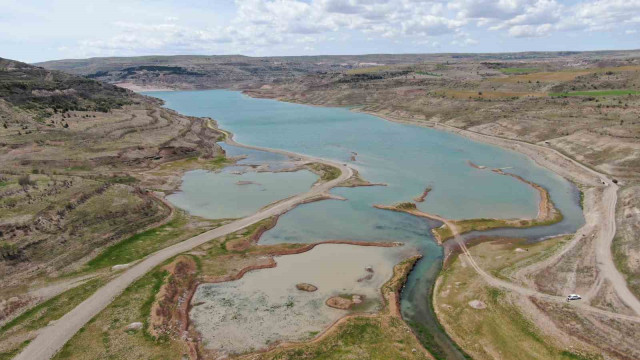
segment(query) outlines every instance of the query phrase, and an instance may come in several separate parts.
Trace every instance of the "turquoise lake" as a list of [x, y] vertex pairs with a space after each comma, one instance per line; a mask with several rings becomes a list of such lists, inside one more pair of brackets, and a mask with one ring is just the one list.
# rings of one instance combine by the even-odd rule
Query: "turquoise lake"
[[[555, 205], [564, 215], [564, 220], [555, 225], [526, 229], [500, 229], [485, 233], [527, 238], [533, 241], [546, 236], [573, 232], [584, 223], [579, 201], [579, 192], [571, 183], [520, 154], [433, 129], [394, 123], [369, 115], [338, 108], [315, 107], [247, 97], [238, 92], [220, 90], [157, 92], [147, 94], [165, 100], [167, 107], [187, 115], [213, 117], [221, 128], [234, 132], [236, 141], [247, 144], [280, 149], [340, 161], [357, 169], [366, 180], [389, 185], [385, 186], [334, 189], [332, 193], [346, 197], [347, 201], [323, 201], [300, 206], [280, 217], [277, 226], [263, 235], [260, 243], [307, 242], [336, 239], [371, 241], [400, 241], [418, 249], [424, 256], [411, 274], [402, 295], [402, 314], [414, 328], [428, 330], [422, 339], [437, 358], [460, 359], [462, 355], [448, 337], [440, 330], [430, 307], [431, 288], [441, 266], [443, 249], [433, 241], [430, 231], [437, 223], [408, 215], [372, 208], [374, 204], [390, 205], [397, 202], [408, 201], [421, 194], [427, 185], [432, 188], [425, 202], [418, 204], [419, 209], [454, 219], [485, 217], [508, 218], [531, 218], [536, 216], [539, 196], [535, 189], [513, 178], [470, 167], [468, 161], [491, 168], [502, 168], [543, 186], [548, 190]], [[203, 181], [193, 188], [196, 195], [215, 197], [230, 185], [214, 186], [216, 181]], [[272, 155], [250, 154], [246, 150], [235, 148], [236, 155], [244, 153], [254, 157], [254, 161], [274, 162], [274, 166], [282, 166]], [[291, 188], [302, 184], [303, 191], [309, 187], [302, 178], [283, 177]]]

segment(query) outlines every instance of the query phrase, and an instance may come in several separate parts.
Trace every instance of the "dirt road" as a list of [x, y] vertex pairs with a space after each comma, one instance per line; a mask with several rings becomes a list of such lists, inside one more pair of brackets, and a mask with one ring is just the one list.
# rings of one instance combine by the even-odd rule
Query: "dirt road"
[[[476, 263], [461, 237], [456, 226], [446, 219], [435, 215], [432, 218], [443, 222], [451, 229], [455, 239], [464, 254], [463, 259], [489, 284], [493, 286], [503, 288], [518, 293], [522, 295], [534, 297], [549, 301], [566, 303], [566, 298], [562, 296], [556, 296], [540, 292], [536, 290], [518, 285], [514, 283], [496, 278], [486, 272]], [[632, 321], [640, 323], [640, 317], [620, 314], [600, 309], [589, 305], [585, 303], [573, 302], [572, 305], [577, 307], [582, 310], [618, 319]]]
[[[114, 298], [124, 291], [128, 286], [148, 272], [168, 259], [214, 239], [232, 233], [269, 217], [283, 213], [310, 198], [326, 193], [333, 187], [353, 176], [353, 170], [346, 165], [326, 160], [293, 154], [285, 151], [276, 150], [272, 152], [294, 156], [303, 160], [313, 162], [319, 162], [336, 167], [341, 170], [341, 175], [336, 179], [313, 186], [308, 192], [294, 196], [286, 200], [260, 210], [252, 215], [204, 233], [151, 254], [140, 262], [130, 268], [98, 290], [91, 296], [58, 320], [41, 330], [37, 336], [14, 360], [44, 360], [52, 358], [66, 342], [90, 320], [112, 302]], [[228, 141], [232, 145], [266, 151], [272, 150], [239, 144], [232, 140], [230, 135]]]
[[603, 195], [602, 204], [605, 207], [603, 212], [604, 218], [600, 220], [600, 228], [597, 237], [595, 252], [596, 254], [596, 263], [599, 270], [598, 274], [603, 279], [608, 279], [612, 284], [617, 294], [623, 302], [633, 310], [638, 315], [640, 315], [640, 300], [629, 290], [626, 280], [623, 276], [617, 269], [614, 262], [611, 246], [616, 233], [615, 210], [616, 212], [617, 194], [618, 186], [612, 182], [608, 182]]
[[603, 187], [604, 191], [599, 203], [594, 212], [589, 214], [585, 213], [587, 224], [577, 232], [570, 244], [550, 259], [545, 260], [543, 264], [550, 264], [563, 256], [582, 239], [583, 235], [595, 230], [596, 236], [595, 247], [596, 261], [598, 269], [598, 279], [588, 294], [596, 294], [599, 287], [607, 278], [612, 284], [617, 294], [624, 303], [640, 316], [640, 300], [631, 293], [623, 276], [616, 268], [611, 250], [611, 245], [616, 233], [615, 213], [618, 187], [609, 177], [569, 157], [557, 150], [541, 144], [528, 143], [517, 140], [490, 135], [471, 130], [458, 128], [442, 123], [399, 118], [375, 113], [369, 113], [389, 121], [436, 128], [457, 134], [471, 139], [496, 145], [519, 152], [528, 156], [537, 163], [576, 183], [591, 187]]

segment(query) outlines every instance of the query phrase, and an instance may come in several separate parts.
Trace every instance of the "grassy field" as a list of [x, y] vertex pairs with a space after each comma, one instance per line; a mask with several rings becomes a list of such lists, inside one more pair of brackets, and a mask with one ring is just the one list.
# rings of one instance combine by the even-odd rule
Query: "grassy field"
[[[599, 359], [600, 357], [559, 343], [550, 337], [531, 320], [520, 308], [521, 300], [508, 292], [486, 285], [472, 268], [464, 263], [460, 257], [451, 262], [449, 267], [443, 271], [435, 292], [435, 306], [438, 317], [446, 329], [462, 348], [475, 359], [494, 359], [496, 354], [505, 359]], [[563, 238], [558, 238], [530, 245], [521, 242], [504, 240], [484, 243], [471, 247], [470, 251], [481, 267], [493, 273], [508, 275], [507, 269], [513, 269], [523, 265], [533, 257], [543, 257], [553, 252], [561, 242]]]
[[258, 356], [260, 359], [279, 360], [301, 359], [314, 360], [368, 359], [375, 360], [402, 359], [429, 359], [422, 351], [412, 352], [420, 346], [408, 330], [407, 326], [398, 318], [383, 316], [370, 318], [364, 317], [358, 317], [350, 319], [346, 322], [341, 324], [325, 338], [319, 342], [298, 346], [292, 349], [279, 350]]
[[373, 316], [359, 316], [349, 318], [336, 327], [330, 329], [326, 335], [318, 340], [284, 349], [275, 349], [262, 355], [248, 355], [246, 359], [281, 360], [306, 359], [311, 360], [366, 359], [376, 360], [399, 359], [431, 359], [432, 357], [422, 349], [417, 339], [406, 324], [398, 317], [393, 314], [389, 296], [401, 289], [411, 268], [418, 258], [414, 257], [397, 264], [394, 268], [394, 276], [382, 286], [382, 292], [385, 296], [385, 309]]
[[640, 91], [636, 90], [597, 90], [593, 91], [575, 91], [560, 93], [549, 93], [549, 96], [554, 97], [580, 96], [591, 96], [595, 97], [610, 96], [619, 96], [632, 95], [636, 95], [640, 94]]
[[[228, 220], [207, 220], [194, 217], [181, 210], [176, 210], [174, 217], [171, 221], [164, 225], [143, 232], [132, 236], [118, 243], [107, 248], [94, 258], [88, 262], [82, 272], [89, 272], [108, 267], [120, 264], [126, 264], [142, 258], [147, 255], [196, 235], [214, 228], [228, 222]], [[193, 225], [197, 222], [197, 226]]]
[[507, 74], [523, 74], [538, 71], [538, 68], [525, 68], [511, 67], [509, 68], [503, 68], [499, 69], [502, 73]]
[[212, 159], [205, 159], [197, 157], [191, 157], [184, 159], [161, 164], [156, 170], [155, 168], [153, 172], [162, 174], [166, 172], [182, 171], [194, 169], [201, 169], [213, 171], [217, 170], [231, 163], [225, 156], [218, 156]]
[[610, 72], [635, 71], [640, 70], [640, 66], [634, 65], [627, 66], [609, 67], [583, 69], [575, 69], [552, 72], [543, 72], [531, 73], [503, 78], [495, 78], [490, 81], [497, 82], [510, 83], [525, 82], [529, 81], [534, 82], [538, 81], [543, 82], [560, 82], [571, 81], [580, 76], [591, 74], [598, 74]]
[[309, 169], [320, 176], [320, 181], [325, 182], [333, 180], [339, 177], [341, 173], [341, 169], [326, 164], [320, 163], [312, 163], [308, 165]]
[[125, 331], [125, 327], [134, 322], [147, 323], [152, 302], [166, 275], [162, 267], [158, 267], [144, 276], [129, 287], [104, 310], [81, 329], [63, 348], [53, 359], [180, 359], [187, 352], [181, 342], [167, 338], [155, 339], [148, 334], [145, 329]]
[[28, 310], [12, 320], [8, 322], [0, 328], [0, 359], [8, 359], [16, 355], [19, 350], [25, 346], [35, 335], [35, 331], [45, 326], [52, 321], [56, 320], [65, 314], [87, 298], [107, 282], [104, 277], [100, 277], [86, 282], [86, 283], [67, 291], [44, 302]]
[[[562, 220], [563, 218], [562, 214], [558, 211], [556, 216], [552, 219], [545, 221], [534, 219], [511, 220], [483, 218], [475, 219], [453, 220], [451, 221], [458, 227], [459, 234], [462, 234], [473, 231], [481, 231], [499, 228], [524, 228], [536, 226], [549, 225], [556, 223]], [[452, 238], [453, 234], [447, 225], [432, 229], [433, 233], [442, 241]]]
[[[180, 359], [188, 354], [188, 347], [178, 337], [163, 335], [155, 338], [147, 330], [152, 306], [162, 285], [172, 281], [165, 265], [172, 263], [172, 259], [147, 274], [129, 287], [67, 343], [55, 359], [95, 359], [99, 358], [118, 359]], [[385, 359], [429, 359], [406, 324], [386, 309], [380, 315], [352, 317], [333, 329], [318, 341], [278, 349], [258, 355], [261, 359], [341, 359], [350, 358]], [[210, 242], [189, 253], [197, 265], [197, 277], [207, 276], [233, 275], [241, 268], [263, 262], [265, 255], [301, 246], [296, 244], [286, 244], [270, 246], [253, 246], [241, 251], [226, 250], [226, 245], [235, 239], [251, 237], [266, 224], [261, 224]], [[403, 262], [394, 268], [394, 277], [383, 286], [386, 292], [398, 291], [415, 258]], [[133, 321], [145, 324], [141, 330], [125, 330]], [[211, 267], [209, 263], [216, 263], [217, 267]]]

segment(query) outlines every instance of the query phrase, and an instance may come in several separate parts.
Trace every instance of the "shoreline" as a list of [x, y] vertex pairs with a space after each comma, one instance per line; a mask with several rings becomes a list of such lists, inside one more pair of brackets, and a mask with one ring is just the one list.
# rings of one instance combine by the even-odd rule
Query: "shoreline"
[[[249, 272], [278, 267], [276, 257], [301, 254], [312, 250], [321, 245], [344, 245], [388, 248], [404, 246], [401, 242], [373, 242], [342, 240], [330, 240], [307, 244], [297, 244], [301, 247], [290, 249], [278, 249], [263, 255], [269, 257], [268, 261], [263, 264], [245, 266], [235, 273], [217, 276], [197, 276], [192, 285], [184, 290], [187, 294], [184, 303], [177, 310], [179, 317], [184, 320], [180, 331], [198, 335], [182, 339], [192, 355], [191, 359], [198, 359], [201, 342], [201, 334], [191, 323], [190, 312], [193, 307], [192, 300], [199, 286], [207, 284], [216, 284], [240, 280]], [[381, 298], [383, 307], [379, 312], [354, 312], [346, 314], [327, 326], [317, 335], [309, 341], [285, 342], [277, 342], [266, 348], [252, 353], [261, 353], [284, 347], [318, 342], [337, 325], [352, 317], [363, 316], [375, 316], [382, 315], [387, 310], [384, 290], [390, 282], [394, 280], [396, 275], [395, 268], [404, 264], [409, 261], [416, 262], [423, 255], [417, 254], [403, 259], [398, 263], [394, 265], [394, 272], [391, 278], [380, 287]], [[164, 282], [156, 296], [151, 308], [156, 310], [162, 292], [169, 283]], [[171, 267], [175, 268], [176, 264], [182, 261], [179, 256], [189, 256], [189, 252], [176, 257], [174, 261], [165, 266], [172, 275]], [[151, 325], [163, 324], [162, 315], [149, 323], [151, 334], [156, 330]], [[398, 317], [402, 318], [398, 310]], [[257, 247], [262, 245], [253, 244]], [[152, 310], [152, 319], [154, 316]]]
[[[595, 287], [607, 280], [613, 284], [614, 291], [626, 305], [633, 309], [636, 314], [640, 315], [640, 299], [630, 291], [626, 280], [615, 264], [611, 248], [616, 232], [616, 222], [615, 218], [618, 186], [611, 176], [603, 173], [573, 158], [554, 148], [534, 143], [459, 128], [449, 125], [427, 120], [409, 119], [381, 113], [363, 110], [362, 108], [353, 107], [348, 110], [371, 115], [387, 121], [414, 126], [427, 127], [441, 131], [446, 131], [473, 140], [516, 152], [525, 155], [537, 165], [545, 168], [576, 185], [585, 195], [585, 202], [592, 201], [598, 205], [590, 209], [583, 208], [582, 211], [585, 222], [573, 235], [572, 240], [556, 255], [551, 258], [559, 259], [577, 246], [581, 239], [581, 234], [590, 233], [596, 238], [593, 247], [594, 255], [600, 281], [596, 282]], [[277, 97], [265, 97], [255, 92], [251, 93], [243, 92], [248, 96], [267, 98], [280, 101]], [[478, 272], [482, 273], [482, 269], [476, 268]], [[596, 191], [587, 191], [589, 188]], [[534, 290], [538, 295], [542, 294]]]
[[[423, 257], [419, 254], [408, 257], [393, 266], [393, 275], [379, 289], [383, 307], [380, 311], [372, 313], [362, 312], [356, 312], [344, 315], [329, 325], [311, 339], [304, 341], [287, 341], [276, 343], [264, 349], [253, 352], [249, 354], [240, 355], [240, 359], [250, 358], [256, 354], [263, 354], [282, 349], [288, 349], [320, 342], [338, 330], [339, 326], [354, 318], [374, 318], [384, 316], [388, 316], [400, 319], [420, 347], [420, 351], [433, 360], [433, 357], [422, 344], [413, 330], [406, 322], [401, 314], [399, 305], [400, 297], [400, 292], [406, 282], [408, 276], [413, 269], [417, 261]], [[395, 244], [393, 243], [377, 243], [381, 245], [373, 243], [354, 241], [342, 242], [342, 243], [360, 246], [380, 246], [383, 244]], [[319, 242], [311, 245], [320, 245], [334, 242]], [[394, 287], [392, 286], [394, 282], [399, 283]]]
[[90, 296], [70, 311], [65, 314], [54, 323], [41, 329], [38, 334], [13, 360], [50, 359], [88, 322], [103, 310], [128, 287], [145, 274], [165, 261], [212, 240], [247, 227], [269, 217], [287, 212], [296, 207], [309, 198], [327, 193], [332, 189], [353, 176], [353, 169], [346, 165], [323, 159], [276, 149], [270, 149], [241, 144], [234, 141], [231, 133], [220, 129], [215, 129], [227, 135], [225, 141], [229, 141], [233, 145], [258, 150], [278, 153], [292, 157], [302, 158], [312, 162], [324, 163], [339, 169], [341, 174], [336, 178], [313, 186], [307, 191], [296, 195], [284, 201], [245, 217], [157, 251], [145, 257], [97, 290]]

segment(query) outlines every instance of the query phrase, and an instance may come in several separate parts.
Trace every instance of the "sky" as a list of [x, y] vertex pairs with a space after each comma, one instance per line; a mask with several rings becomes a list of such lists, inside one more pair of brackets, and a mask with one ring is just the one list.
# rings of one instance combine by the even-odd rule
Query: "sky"
[[0, 0], [0, 56], [31, 63], [46, 60], [108, 56], [203, 54], [209, 55], [240, 54], [253, 56], [326, 55], [387, 53], [498, 52], [631, 49], [640, 49], [640, 0], [394, 0], [108, 0]]

